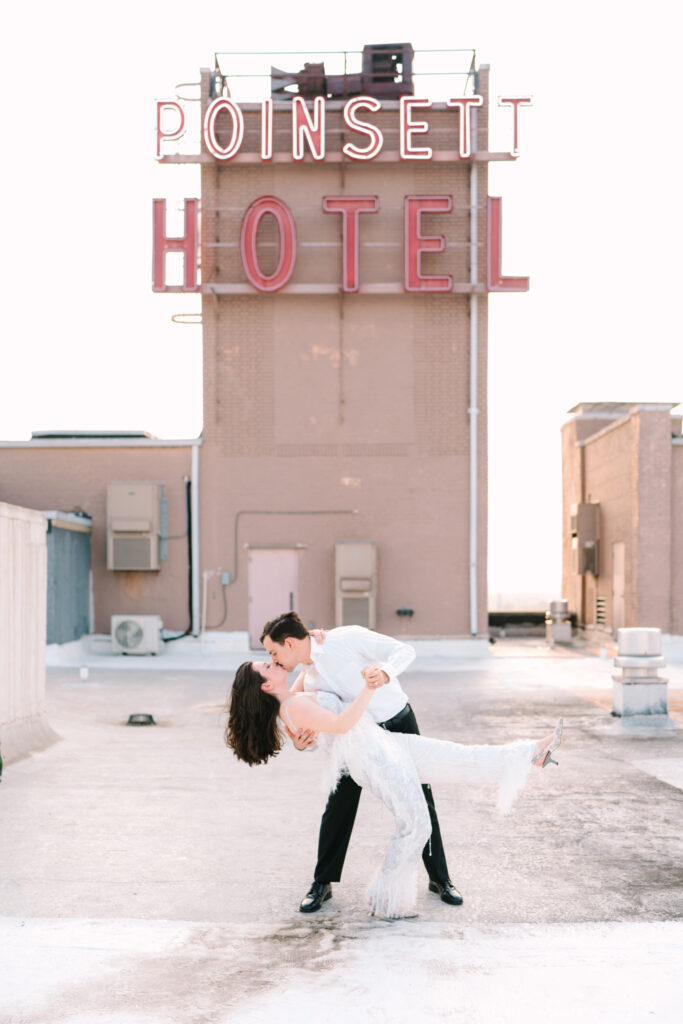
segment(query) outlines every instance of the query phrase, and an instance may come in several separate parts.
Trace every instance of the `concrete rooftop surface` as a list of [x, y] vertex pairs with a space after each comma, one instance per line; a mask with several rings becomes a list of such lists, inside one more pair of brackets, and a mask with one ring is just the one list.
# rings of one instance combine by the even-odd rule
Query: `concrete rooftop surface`
[[[550, 650], [541, 639], [505, 639], [481, 659], [421, 659], [402, 677], [423, 733], [467, 743], [496, 743], [548, 734], [560, 715], [566, 720], [558, 767], [535, 770], [510, 816], [497, 815], [493, 792], [439, 786], [435, 796], [452, 878], [465, 897], [463, 907], [449, 907], [427, 891], [426, 874], [420, 873], [417, 919], [386, 923], [366, 916], [363, 893], [386, 849], [392, 825], [388, 811], [369, 794], [363, 795], [341, 883], [319, 914], [302, 915], [297, 908], [313, 876], [319, 818], [325, 802], [323, 753], [286, 749], [267, 766], [243, 766], [222, 743], [223, 709], [233, 671], [154, 665], [145, 658], [127, 659], [124, 670], [90, 659], [88, 677], [71, 665], [48, 669], [47, 718], [62, 740], [6, 768], [0, 790], [0, 1014], [3, 1024], [252, 1024], [312, 1020], [316, 1023], [434, 1021], [498, 1024], [546, 1019], [552, 1024], [679, 1022], [683, 1015], [683, 660], [669, 663], [670, 728], [629, 727], [610, 715], [612, 662], [605, 652], [577, 646]], [[127, 727], [130, 713], [153, 713], [157, 726]]]

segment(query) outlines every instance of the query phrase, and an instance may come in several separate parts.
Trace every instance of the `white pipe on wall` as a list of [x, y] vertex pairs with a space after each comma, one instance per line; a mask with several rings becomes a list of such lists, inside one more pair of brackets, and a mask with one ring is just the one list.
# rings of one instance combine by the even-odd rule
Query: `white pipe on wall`
[[200, 549], [199, 540], [199, 441], [192, 443], [191, 468], [191, 511], [192, 533], [191, 543], [192, 551], [192, 600], [191, 631], [193, 636], [198, 636], [200, 632], [200, 568], [199, 553]]
[[[470, 631], [475, 637], [478, 633], [478, 547], [477, 542], [478, 520], [478, 322], [478, 296], [473, 292], [470, 296], [470, 391], [469, 396], [470, 462], [469, 571]], [[478, 164], [472, 159], [470, 169], [470, 283], [474, 285], [478, 283]], [[477, 110], [473, 107], [471, 127], [473, 139], [473, 150], [478, 149], [477, 128]]]

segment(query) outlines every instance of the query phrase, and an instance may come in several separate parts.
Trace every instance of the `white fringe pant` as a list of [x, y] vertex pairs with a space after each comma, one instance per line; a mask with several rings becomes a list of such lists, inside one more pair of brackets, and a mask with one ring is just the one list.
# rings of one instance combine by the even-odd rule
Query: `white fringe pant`
[[527, 779], [536, 745], [535, 741], [520, 741], [498, 746], [464, 745], [417, 735], [390, 733], [364, 719], [347, 734], [334, 737], [332, 748], [336, 776], [346, 770], [358, 784], [371, 790], [393, 814], [395, 826], [384, 861], [373, 878], [365, 897], [370, 913], [387, 918], [397, 918], [413, 912], [416, 902], [417, 870], [423, 849], [431, 834], [431, 822], [420, 784], [498, 785], [498, 809], [506, 814]]

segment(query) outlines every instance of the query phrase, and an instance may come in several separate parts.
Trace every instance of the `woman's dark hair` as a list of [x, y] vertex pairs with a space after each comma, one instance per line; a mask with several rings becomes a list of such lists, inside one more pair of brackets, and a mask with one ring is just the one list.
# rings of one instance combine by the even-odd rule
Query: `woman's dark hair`
[[310, 634], [299, 616], [296, 612], [291, 611], [283, 614], [265, 624], [260, 639], [262, 644], [267, 635], [273, 642], [281, 645], [287, 637], [291, 637], [299, 639], [303, 639]]
[[232, 749], [236, 757], [250, 765], [266, 763], [270, 757], [276, 756], [283, 744], [284, 738], [277, 721], [280, 704], [276, 697], [260, 689], [264, 679], [253, 666], [253, 662], [246, 662], [239, 667], [235, 675], [228, 706], [229, 715], [224, 736], [226, 745]]

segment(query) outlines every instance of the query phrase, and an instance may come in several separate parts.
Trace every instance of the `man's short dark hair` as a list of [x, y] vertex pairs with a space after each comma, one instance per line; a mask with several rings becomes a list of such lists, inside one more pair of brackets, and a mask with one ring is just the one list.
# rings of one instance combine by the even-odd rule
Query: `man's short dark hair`
[[303, 639], [310, 634], [299, 616], [296, 612], [291, 611], [282, 614], [265, 624], [260, 638], [261, 644], [267, 635], [274, 643], [282, 644], [286, 638], [291, 637], [299, 639]]

